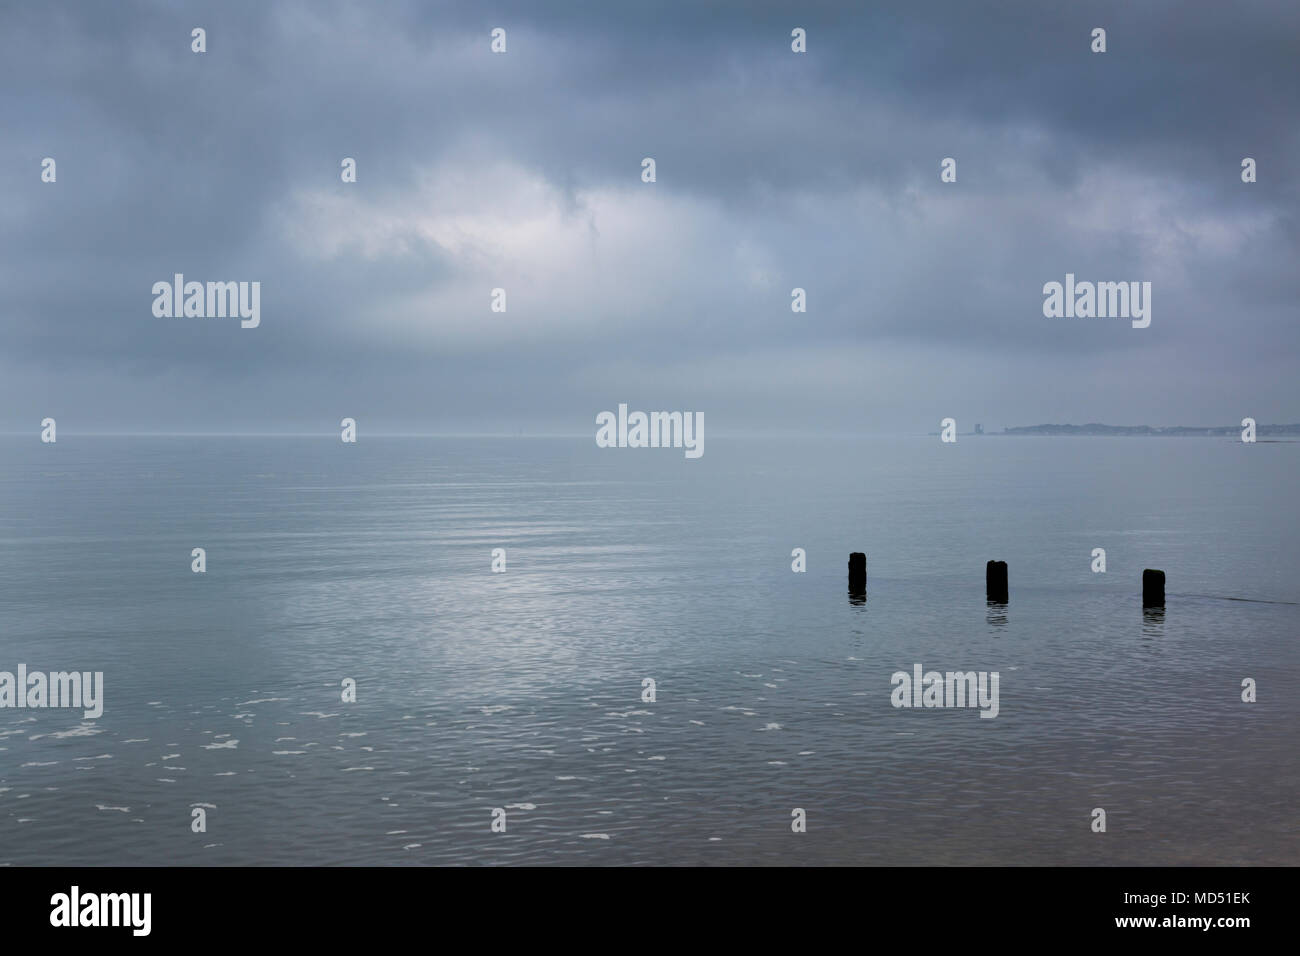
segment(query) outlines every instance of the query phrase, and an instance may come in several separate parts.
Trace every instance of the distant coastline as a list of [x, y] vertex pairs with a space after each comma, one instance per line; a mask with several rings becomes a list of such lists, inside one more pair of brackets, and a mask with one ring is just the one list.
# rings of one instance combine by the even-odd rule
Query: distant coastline
[[[1083, 425], [1061, 424], [1045, 424], [1003, 428], [1003, 435], [1064, 435], [1097, 436], [1226, 437], [1240, 438], [1242, 427], [1237, 425], [1210, 427], [1176, 426], [1156, 427], [1145, 425], [1125, 426], [1092, 423]], [[1266, 424], [1256, 426], [1256, 435], [1261, 436], [1287, 436], [1300, 437], [1300, 424]]]

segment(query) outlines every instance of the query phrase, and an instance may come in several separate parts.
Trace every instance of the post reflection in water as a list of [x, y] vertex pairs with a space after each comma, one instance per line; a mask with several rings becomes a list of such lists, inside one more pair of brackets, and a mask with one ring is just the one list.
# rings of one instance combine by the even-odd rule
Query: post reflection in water
[[989, 600], [987, 603], [986, 618], [989, 625], [994, 628], [1004, 628], [1008, 625], [1007, 602]]

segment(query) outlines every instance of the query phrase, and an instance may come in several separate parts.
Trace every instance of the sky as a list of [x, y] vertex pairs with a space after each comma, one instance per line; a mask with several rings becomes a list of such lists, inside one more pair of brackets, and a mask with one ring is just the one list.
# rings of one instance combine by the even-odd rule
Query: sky
[[[53, 3], [0, 8], [0, 431], [36, 434], [47, 416], [64, 432], [338, 432], [341, 418], [356, 418], [360, 433], [594, 434], [597, 413], [618, 408], [703, 412], [711, 433], [926, 434], [952, 416], [961, 431], [1050, 422], [1185, 425], [1300, 422], [1300, 3], [1026, 2], [769, 3], [377, 2]], [[261, 325], [245, 330], [236, 319], [155, 317], [153, 285], [178, 273], [193, 281], [260, 281]], [[1150, 281], [1152, 323], [1043, 316], [1044, 285], [1070, 273], [1080, 281]], [[941, 182], [940, 162], [956, 159], [957, 182]], [[1257, 182], [1242, 183], [1242, 158], [1256, 160]], [[1091, 52], [1093, 28], [1106, 29], [1106, 53]], [[341, 181], [343, 158], [356, 159], [356, 183]], [[791, 311], [793, 288], [806, 290], [807, 312]], [[492, 289], [506, 289], [506, 312], [491, 311]], [[206, 30], [206, 53], [191, 51], [193, 28]], [[506, 53], [491, 51], [493, 28], [506, 30]], [[806, 30], [806, 53], [791, 51], [793, 29]], [[43, 158], [56, 160], [56, 182], [42, 182]], [[643, 158], [655, 159], [656, 182], [642, 182]]]

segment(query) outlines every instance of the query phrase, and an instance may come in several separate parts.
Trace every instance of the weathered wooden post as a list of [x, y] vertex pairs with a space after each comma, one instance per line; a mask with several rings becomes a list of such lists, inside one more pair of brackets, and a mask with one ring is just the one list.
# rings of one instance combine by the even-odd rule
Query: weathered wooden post
[[1144, 569], [1142, 578], [1143, 602], [1143, 607], [1165, 607], [1165, 572], [1161, 570]]
[[986, 592], [987, 600], [992, 602], [1006, 604], [1009, 598], [1007, 562], [989, 560], [986, 566]]
[[856, 594], [864, 594], [866, 590], [867, 572], [866, 553], [854, 552], [849, 555], [848, 568], [848, 583], [849, 591]]

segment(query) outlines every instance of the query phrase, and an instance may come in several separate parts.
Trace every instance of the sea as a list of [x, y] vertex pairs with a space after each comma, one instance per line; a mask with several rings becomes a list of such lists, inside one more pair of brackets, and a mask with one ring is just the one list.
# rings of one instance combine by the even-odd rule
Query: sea
[[[102, 672], [103, 715], [89, 720], [79, 708], [0, 708], [0, 865], [1295, 865], [1300, 862], [1300, 443], [1196, 438], [1008, 437], [709, 437], [704, 456], [688, 460], [680, 449], [597, 448], [591, 437], [478, 438], [291, 436], [81, 436], [63, 433], [50, 445], [33, 435], [0, 437], [0, 670]], [[895, 674], [922, 671], [997, 673], [999, 707], [895, 707]], [[1009, 601], [986, 601], [986, 561], [1008, 562]], [[1167, 572], [1164, 610], [1142, 607], [1143, 569]], [[847, 591], [849, 553], [867, 554], [866, 596]]]

